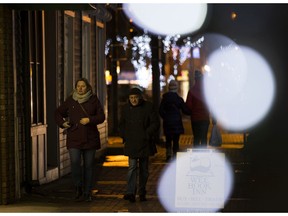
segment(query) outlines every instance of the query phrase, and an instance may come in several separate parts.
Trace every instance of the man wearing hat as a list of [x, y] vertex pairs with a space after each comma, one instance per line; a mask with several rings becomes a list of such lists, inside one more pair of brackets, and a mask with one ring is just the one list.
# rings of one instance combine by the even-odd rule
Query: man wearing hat
[[[189, 109], [186, 106], [184, 101], [178, 94], [178, 84], [176, 80], [171, 80], [168, 85], [169, 91], [163, 94], [162, 99], [160, 103], [159, 109], [159, 113], [163, 120], [163, 129], [166, 140], [166, 161], [168, 162], [173, 155], [175, 157], [177, 152], [179, 151], [179, 142], [180, 134], [184, 134], [184, 128], [183, 126], [181, 110], [185, 114], [190, 115]], [[171, 146], [173, 141], [173, 147]], [[172, 151], [173, 148], [173, 153]]]
[[131, 202], [135, 202], [135, 196], [137, 192], [137, 177], [138, 161], [139, 163], [139, 183], [138, 192], [140, 201], [146, 201], [146, 185], [148, 178], [148, 168], [149, 156], [151, 155], [150, 148], [150, 143], [153, 137], [158, 130], [160, 125], [159, 119], [157, 114], [154, 110], [151, 102], [144, 100], [142, 92], [139, 88], [135, 87], [130, 90], [128, 102], [122, 107], [119, 125], [120, 135], [123, 139], [124, 145], [124, 155], [129, 156], [129, 165], [127, 179], [127, 191], [124, 197], [125, 200], [129, 200]]

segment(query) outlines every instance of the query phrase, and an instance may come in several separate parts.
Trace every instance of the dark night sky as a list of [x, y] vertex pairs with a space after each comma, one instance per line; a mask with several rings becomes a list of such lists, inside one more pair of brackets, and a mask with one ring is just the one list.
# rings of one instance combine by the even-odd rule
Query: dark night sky
[[[264, 56], [270, 64], [279, 84], [279, 93], [281, 97], [284, 92], [286, 97], [287, 89], [283, 89], [288, 85], [284, 81], [288, 80], [287, 77], [287, 57], [288, 40], [287, 42], [288, 34], [288, 4], [213, 4], [212, 6], [210, 19], [208, 21], [206, 26], [203, 31], [208, 32], [215, 32], [223, 34], [234, 40], [234, 41], [240, 45], [248, 46], [256, 50]], [[230, 16], [232, 12], [236, 12], [237, 16], [236, 20], [232, 20]], [[286, 111], [288, 108], [286, 102]]]

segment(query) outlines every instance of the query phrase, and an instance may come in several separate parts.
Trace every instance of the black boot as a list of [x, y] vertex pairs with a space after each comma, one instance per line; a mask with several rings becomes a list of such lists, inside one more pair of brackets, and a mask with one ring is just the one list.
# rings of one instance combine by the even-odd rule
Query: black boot
[[77, 186], [76, 189], [75, 199], [79, 199], [82, 195], [83, 194], [82, 187], [81, 186]]
[[134, 203], [136, 201], [135, 196], [134, 194], [125, 194], [123, 198], [123, 199], [128, 200], [132, 203]]
[[92, 197], [90, 193], [88, 194], [84, 194], [84, 200], [87, 202], [91, 202], [92, 201]]
[[146, 196], [145, 194], [143, 194], [139, 195], [139, 197], [141, 202], [146, 201], [147, 201]]

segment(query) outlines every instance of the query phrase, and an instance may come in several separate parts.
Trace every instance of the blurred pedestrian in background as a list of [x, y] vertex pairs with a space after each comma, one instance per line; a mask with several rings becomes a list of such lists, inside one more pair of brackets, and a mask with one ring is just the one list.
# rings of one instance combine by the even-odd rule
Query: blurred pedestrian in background
[[210, 116], [204, 97], [203, 80], [204, 82], [203, 75], [199, 70], [196, 70], [194, 75], [195, 77], [195, 83], [190, 89], [187, 96], [186, 100], [186, 104], [189, 109], [190, 109], [192, 130], [194, 139], [193, 142], [193, 146], [196, 147], [206, 148], [207, 146], [207, 138], [208, 130], [210, 122]]
[[213, 117], [212, 118], [212, 124], [211, 135], [209, 140], [209, 144], [210, 146], [219, 147], [222, 145], [222, 137], [220, 129], [217, 124], [217, 120]]
[[[96, 149], [100, 149], [100, 139], [99, 132], [97, 128], [97, 125], [105, 121], [105, 115], [102, 106], [96, 94], [93, 95], [92, 88], [87, 79], [81, 78], [76, 83], [75, 88], [71, 96], [66, 99], [63, 104], [58, 107], [55, 112], [55, 120], [58, 126], [67, 130], [67, 140], [66, 144], [69, 151], [71, 166], [72, 176], [76, 191], [75, 199], [90, 201], [92, 200], [91, 193], [94, 181], [93, 176], [94, 168], [94, 164]], [[82, 177], [81, 155], [83, 159], [83, 175]]]
[[[127, 189], [126, 193], [123, 198], [131, 202], [135, 202], [135, 196], [137, 192], [137, 178], [139, 178], [139, 183], [138, 192], [140, 201], [146, 201], [146, 184], [149, 176], [148, 167], [150, 152], [150, 145], [152, 141], [153, 137], [158, 130], [160, 125], [159, 119], [157, 114], [153, 108], [153, 104], [150, 102], [143, 99], [142, 91], [138, 88], [132, 88], [129, 93], [129, 98], [127, 103], [122, 108], [119, 125], [120, 135], [123, 139], [124, 145], [124, 154], [129, 157], [129, 165], [127, 177]], [[139, 174], [137, 172], [139, 162]]]
[[[159, 113], [163, 120], [163, 129], [166, 140], [165, 144], [166, 148], [166, 161], [170, 160], [172, 156], [176, 157], [176, 155], [179, 150], [179, 142], [180, 134], [184, 134], [184, 129], [182, 119], [182, 115], [181, 110], [185, 114], [190, 115], [190, 111], [187, 107], [182, 97], [178, 96], [178, 84], [176, 80], [171, 80], [168, 85], [168, 89], [169, 91], [163, 94], [162, 99], [160, 103], [159, 109]], [[173, 148], [173, 153], [172, 151]]]

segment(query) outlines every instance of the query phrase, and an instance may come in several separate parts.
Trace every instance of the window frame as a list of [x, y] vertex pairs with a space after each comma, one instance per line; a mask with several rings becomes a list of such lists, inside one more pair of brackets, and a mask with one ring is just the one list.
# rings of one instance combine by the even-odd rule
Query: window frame
[[63, 67], [64, 73], [64, 97], [67, 98], [72, 92], [74, 88], [75, 76], [74, 69], [75, 71], [74, 60], [74, 44], [75, 32], [74, 34], [75, 28], [75, 12], [71, 11], [64, 11], [64, 58], [63, 56], [64, 64], [64, 69]]

